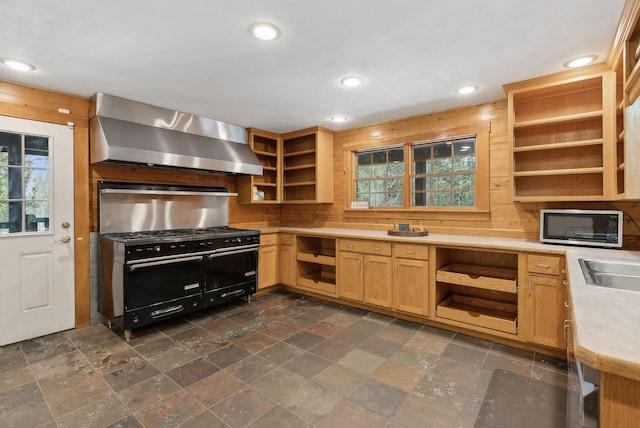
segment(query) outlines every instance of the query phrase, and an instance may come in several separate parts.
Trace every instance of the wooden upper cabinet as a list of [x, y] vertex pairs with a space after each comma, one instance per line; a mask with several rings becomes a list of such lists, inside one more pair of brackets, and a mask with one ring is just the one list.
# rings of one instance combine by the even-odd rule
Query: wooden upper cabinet
[[616, 198], [616, 173], [617, 169], [615, 149], [616, 140], [616, 86], [615, 73], [601, 65], [582, 70], [560, 73], [504, 86], [508, 96], [508, 133], [512, 157], [511, 175], [513, 186], [513, 200], [526, 202], [609, 200]]
[[249, 130], [249, 144], [263, 166], [263, 175], [259, 176], [244, 176], [238, 177], [238, 203], [267, 204], [279, 203], [281, 200], [281, 175], [282, 139], [280, 135], [251, 128]]
[[238, 176], [238, 202], [255, 204], [284, 203], [333, 203], [333, 131], [319, 127], [315, 127], [280, 135], [255, 129], [249, 129], [249, 143], [263, 166], [263, 176]]
[[627, 27], [627, 33], [623, 40], [625, 40], [623, 49], [625, 60], [625, 73], [624, 77], [625, 83], [625, 91], [627, 95], [629, 105], [634, 103], [640, 95], [640, 11], [637, 7], [630, 15], [629, 27]]
[[333, 203], [333, 131], [319, 127], [283, 134], [283, 203]]

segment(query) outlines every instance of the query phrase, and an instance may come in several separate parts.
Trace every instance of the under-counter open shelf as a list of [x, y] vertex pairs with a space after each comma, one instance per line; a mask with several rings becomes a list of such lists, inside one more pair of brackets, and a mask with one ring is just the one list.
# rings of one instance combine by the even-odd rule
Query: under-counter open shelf
[[459, 295], [451, 295], [436, 306], [436, 311], [437, 317], [477, 326], [516, 335], [517, 331], [517, 325], [518, 311], [517, 304], [506, 303]]
[[296, 240], [296, 262], [297, 268], [296, 285], [320, 293], [334, 295], [336, 294], [336, 239], [325, 237], [297, 235]]
[[437, 246], [435, 250], [435, 257], [429, 257], [434, 261], [435, 285], [432, 290], [431, 307], [436, 319], [441, 322], [488, 332], [499, 332], [507, 337], [518, 334], [518, 276], [519, 256], [518, 252], [480, 250], [463, 248]]
[[310, 289], [313, 291], [334, 295], [336, 294], [336, 278], [335, 267], [321, 266], [302, 262], [298, 262], [298, 275], [296, 279], [296, 284], [299, 286]]
[[517, 293], [517, 279], [518, 273], [517, 269], [512, 269], [484, 266], [461, 264], [452, 263], [437, 270], [436, 277], [436, 281], [446, 282], [461, 285], [511, 293]]

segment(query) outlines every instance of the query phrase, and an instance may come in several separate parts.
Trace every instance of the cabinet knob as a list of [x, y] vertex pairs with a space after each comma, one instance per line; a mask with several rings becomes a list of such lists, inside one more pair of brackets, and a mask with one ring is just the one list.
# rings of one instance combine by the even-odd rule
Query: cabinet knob
[[381, 250], [381, 248], [379, 247], [375, 247], [372, 249], [376, 252], [380, 252]]
[[564, 307], [567, 308], [571, 307], [570, 306], [569, 302], [567, 301], [564, 302]]
[[568, 286], [568, 281], [567, 280], [563, 280], [562, 283], [562, 284], [566, 286], [567, 284]]
[[548, 264], [538, 263], [537, 262], [536, 267], [543, 269], [549, 269], [550, 267], [550, 265]]

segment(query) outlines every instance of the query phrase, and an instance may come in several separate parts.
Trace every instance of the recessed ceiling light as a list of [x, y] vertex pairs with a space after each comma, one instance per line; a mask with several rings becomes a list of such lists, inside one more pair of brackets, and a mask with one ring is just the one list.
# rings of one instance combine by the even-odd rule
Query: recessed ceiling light
[[340, 80], [340, 83], [345, 86], [350, 87], [355, 87], [360, 85], [364, 83], [364, 79], [358, 76], [349, 76]]
[[251, 33], [258, 39], [268, 41], [277, 38], [280, 34], [279, 28], [272, 24], [264, 22], [260, 22], [258, 23], [254, 23], [250, 28]]
[[1, 63], [15, 70], [22, 71], [35, 71], [36, 67], [26, 62], [14, 59], [6, 58], [1, 58], [0, 63]]
[[564, 63], [564, 67], [571, 68], [577, 68], [585, 66], [591, 63], [597, 59], [598, 57], [595, 55], [588, 55], [590, 56], [585, 56], [573, 59]]
[[336, 123], [342, 123], [348, 120], [349, 119], [345, 116], [341, 115], [337, 116], [332, 116], [330, 120]]
[[478, 87], [476, 86], [466, 86], [459, 88], [456, 92], [463, 95], [470, 94], [478, 90]]

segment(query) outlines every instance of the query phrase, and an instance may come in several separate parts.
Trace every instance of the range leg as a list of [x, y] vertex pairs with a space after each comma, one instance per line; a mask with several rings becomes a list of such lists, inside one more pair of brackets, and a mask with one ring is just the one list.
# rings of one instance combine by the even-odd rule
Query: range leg
[[127, 342], [129, 342], [132, 336], [131, 329], [125, 329], [124, 332], [124, 336]]

